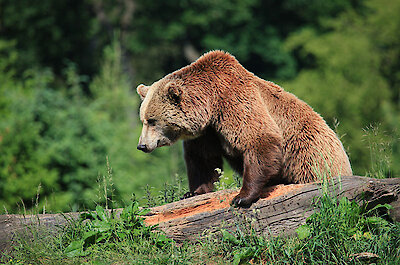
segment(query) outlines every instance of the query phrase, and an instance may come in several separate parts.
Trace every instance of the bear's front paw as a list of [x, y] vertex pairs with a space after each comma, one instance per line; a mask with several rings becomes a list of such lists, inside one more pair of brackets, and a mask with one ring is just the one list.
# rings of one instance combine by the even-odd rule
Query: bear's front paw
[[181, 200], [189, 198], [197, 195], [197, 193], [195, 192], [189, 192], [185, 193], [181, 199]]
[[231, 203], [232, 206], [236, 207], [249, 208], [252, 204], [258, 200], [258, 197], [255, 198], [250, 196], [242, 197], [242, 195], [238, 194], [238, 195], [234, 197]]

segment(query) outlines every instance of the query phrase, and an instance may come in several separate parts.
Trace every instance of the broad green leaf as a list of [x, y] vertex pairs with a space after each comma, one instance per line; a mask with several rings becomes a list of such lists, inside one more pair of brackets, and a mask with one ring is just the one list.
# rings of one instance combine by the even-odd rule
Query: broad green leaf
[[368, 214], [372, 212], [377, 209], [382, 208], [387, 208], [385, 209], [389, 210], [394, 208], [389, 204], [385, 204], [381, 205], [383, 204], [379, 204], [377, 205], [371, 209], [367, 211], [367, 215]]
[[385, 226], [389, 224], [386, 220], [380, 217], [367, 217], [366, 220], [366, 222], [372, 224]]
[[222, 236], [223, 238], [228, 241], [234, 244], [238, 245], [240, 242], [236, 237], [227, 231], [223, 229], [221, 230]]
[[65, 255], [69, 257], [75, 257], [80, 256], [84, 254], [83, 250], [83, 246], [84, 242], [83, 240], [77, 240], [79, 241], [74, 241], [70, 243], [66, 249], [64, 251]]
[[250, 247], [243, 247], [233, 252], [234, 254], [234, 259], [233, 264], [240, 264], [240, 262], [246, 259], [253, 257], [255, 252], [254, 248]]
[[298, 238], [302, 240], [308, 238], [310, 236], [311, 232], [309, 225], [303, 225], [299, 227], [296, 230], [296, 232], [298, 236]]
[[108, 218], [103, 208], [104, 207], [102, 207], [99, 205], [97, 205], [96, 208], [96, 212], [99, 218], [103, 221], [107, 221], [108, 219]]

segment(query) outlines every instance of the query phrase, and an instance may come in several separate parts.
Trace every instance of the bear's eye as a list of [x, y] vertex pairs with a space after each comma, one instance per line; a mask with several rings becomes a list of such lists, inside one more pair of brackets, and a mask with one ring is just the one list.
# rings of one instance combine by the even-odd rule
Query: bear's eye
[[154, 119], [148, 119], [147, 122], [149, 126], [154, 126], [156, 122], [156, 120]]

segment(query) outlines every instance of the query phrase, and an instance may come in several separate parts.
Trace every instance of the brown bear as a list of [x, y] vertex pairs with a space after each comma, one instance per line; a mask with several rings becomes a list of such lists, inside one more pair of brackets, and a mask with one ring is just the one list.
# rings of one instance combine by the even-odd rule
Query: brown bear
[[239, 194], [233, 199], [232, 204], [236, 206], [247, 207], [258, 200], [264, 186], [274, 183], [303, 183], [315, 181], [324, 176], [353, 175], [349, 160], [341, 143], [334, 131], [330, 129], [322, 117], [304, 102], [274, 83], [262, 79], [247, 70], [231, 55], [222, 51], [212, 51], [205, 54], [193, 63], [164, 77], [150, 86], [138, 85], [137, 91], [141, 98], [140, 117], [143, 127], [138, 146], [139, 151], [150, 152], [159, 147], [173, 144], [179, 139], [184, 139], [184, 156], [187, 168], [190, 192], [195, 195], [212, 191], [214, 182], [219, 178], [215, 169], [223, 167], [223, 156], [227, 160], [234, 170], [243, 176], [243, 184]]

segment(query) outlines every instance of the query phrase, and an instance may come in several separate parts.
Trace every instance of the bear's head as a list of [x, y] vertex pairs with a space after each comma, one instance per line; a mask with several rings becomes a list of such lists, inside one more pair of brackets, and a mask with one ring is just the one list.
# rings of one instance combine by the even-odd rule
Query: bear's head
[[171, 145], [179, 139], [189, 139], [197, 137], [201, 132], [207, 122], [207, 115], [203, 115], [205, 108], [203, 102], [199, 102], [193, 101], [193, 96], [190, 87], [184, 84], [183, 80], [167, 76], [162, 79], [154, 83], [150, 86], [146, 86], [142, 84], [137, 87], [137, 91], [142, 101], [140, 108], [140, 118], [143, 124], [143, 127], [137, 148], [147, 153], [151, 152], [158, 147]]

